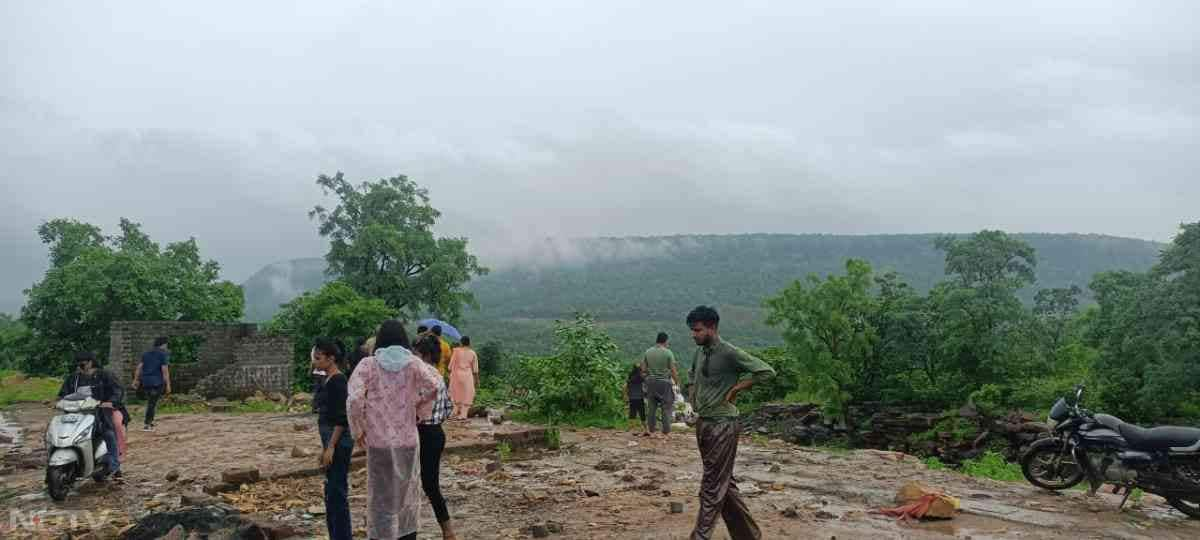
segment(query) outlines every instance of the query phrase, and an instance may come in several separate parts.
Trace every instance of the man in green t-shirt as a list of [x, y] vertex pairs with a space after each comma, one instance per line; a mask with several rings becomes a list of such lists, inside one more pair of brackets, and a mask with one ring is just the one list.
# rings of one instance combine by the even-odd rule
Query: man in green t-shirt
[[738, 393], [775, 375], [773, 368], [761, 360], [720, 339], [718, 331], [719, 315], [715, 309], [701, 305], [688, 314], [686, 321], [698, 346], [690, 372], [691, 389], [690, 399], [698, 417], [696, 428], [697, 441], [703, 464], [699, 509], [691, 540], [707, 540], [711, 538], [717, 516], [723, 516], [731, 540], [759, 540], [761, 533], [732, 479], [741, 429], [735, 404]]
[[650, 407], [646, 420], [650, 436], [655, 438], [656, 426], [656, 411], [661, 410], [662, 417], [661, 424], [663, 436], [669, 436], [675, 398], [674, 385], [678, 383], [678, 377], [674, 355], [668, 347], [668, 334], [660, 332], [657, 337], [656, 344], [644, 353], [641, 365], [643, 376], [646, 381], [647, 397]]

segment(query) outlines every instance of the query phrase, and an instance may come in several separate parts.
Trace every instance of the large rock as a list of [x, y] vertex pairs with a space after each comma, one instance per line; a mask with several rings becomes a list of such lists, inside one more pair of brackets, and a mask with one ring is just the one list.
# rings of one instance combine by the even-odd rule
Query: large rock
[[261, 474], [258, 468], [247, 468], [245, 469], [231, 469], [227, 470], [222, 473], [222, 482], [228, 484], [245, 484], [257, 482], [261, 479]]

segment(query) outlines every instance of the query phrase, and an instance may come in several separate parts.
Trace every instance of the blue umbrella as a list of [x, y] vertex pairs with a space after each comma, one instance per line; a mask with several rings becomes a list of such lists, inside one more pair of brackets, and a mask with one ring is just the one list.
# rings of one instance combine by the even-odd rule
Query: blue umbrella
[[442, 335], [455, 341], [461, 340], [462, 334], [453, 326], [447, 323], [437, 319], [426, 319], [424, 320], [418, 321], [418, 325], [427, 327], [431, 329], [435, 326], [440, 326], [442, 329]]

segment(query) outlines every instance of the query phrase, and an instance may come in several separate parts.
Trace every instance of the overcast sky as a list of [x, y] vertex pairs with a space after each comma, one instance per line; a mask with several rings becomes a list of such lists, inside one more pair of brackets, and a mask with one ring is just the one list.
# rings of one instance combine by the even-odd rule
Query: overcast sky
[[13, 311], [47, 264], [34, 230], [45, 219], [75, 216], [113, 230], [122, 215], [141, 222], [162, 243], [194, 236], [235, 282], [274, 260], [323, 255], [325, 246], [305, 212], [323, 199], [314, 177], [340, 170], [357, 181], [405, 173], [430, 189], [446, 234], [467, 234], [485, 259], [502, 262], [537, 238], [690, 233], [786, 232], [873, 233], [967, 231], [996, 227], [1012, 231], [1087, 232], [1169, 241], [1180, 222], [1200, 220], [1200, 3], [1190, 1], [902, 2], [907, 7], [885, 7], [892, 2], [540, 2], [82, 2], [12, 1], [0, 3], [0, 223], [0, 311]]

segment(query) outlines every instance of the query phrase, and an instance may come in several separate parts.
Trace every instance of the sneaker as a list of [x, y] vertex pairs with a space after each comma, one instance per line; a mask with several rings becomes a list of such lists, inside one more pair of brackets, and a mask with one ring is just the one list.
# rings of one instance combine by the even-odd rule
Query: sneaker
[[147, 432], [152, 432], [154, 429], [152, 425], [146, 424], [142, 429], [142, 431]]

